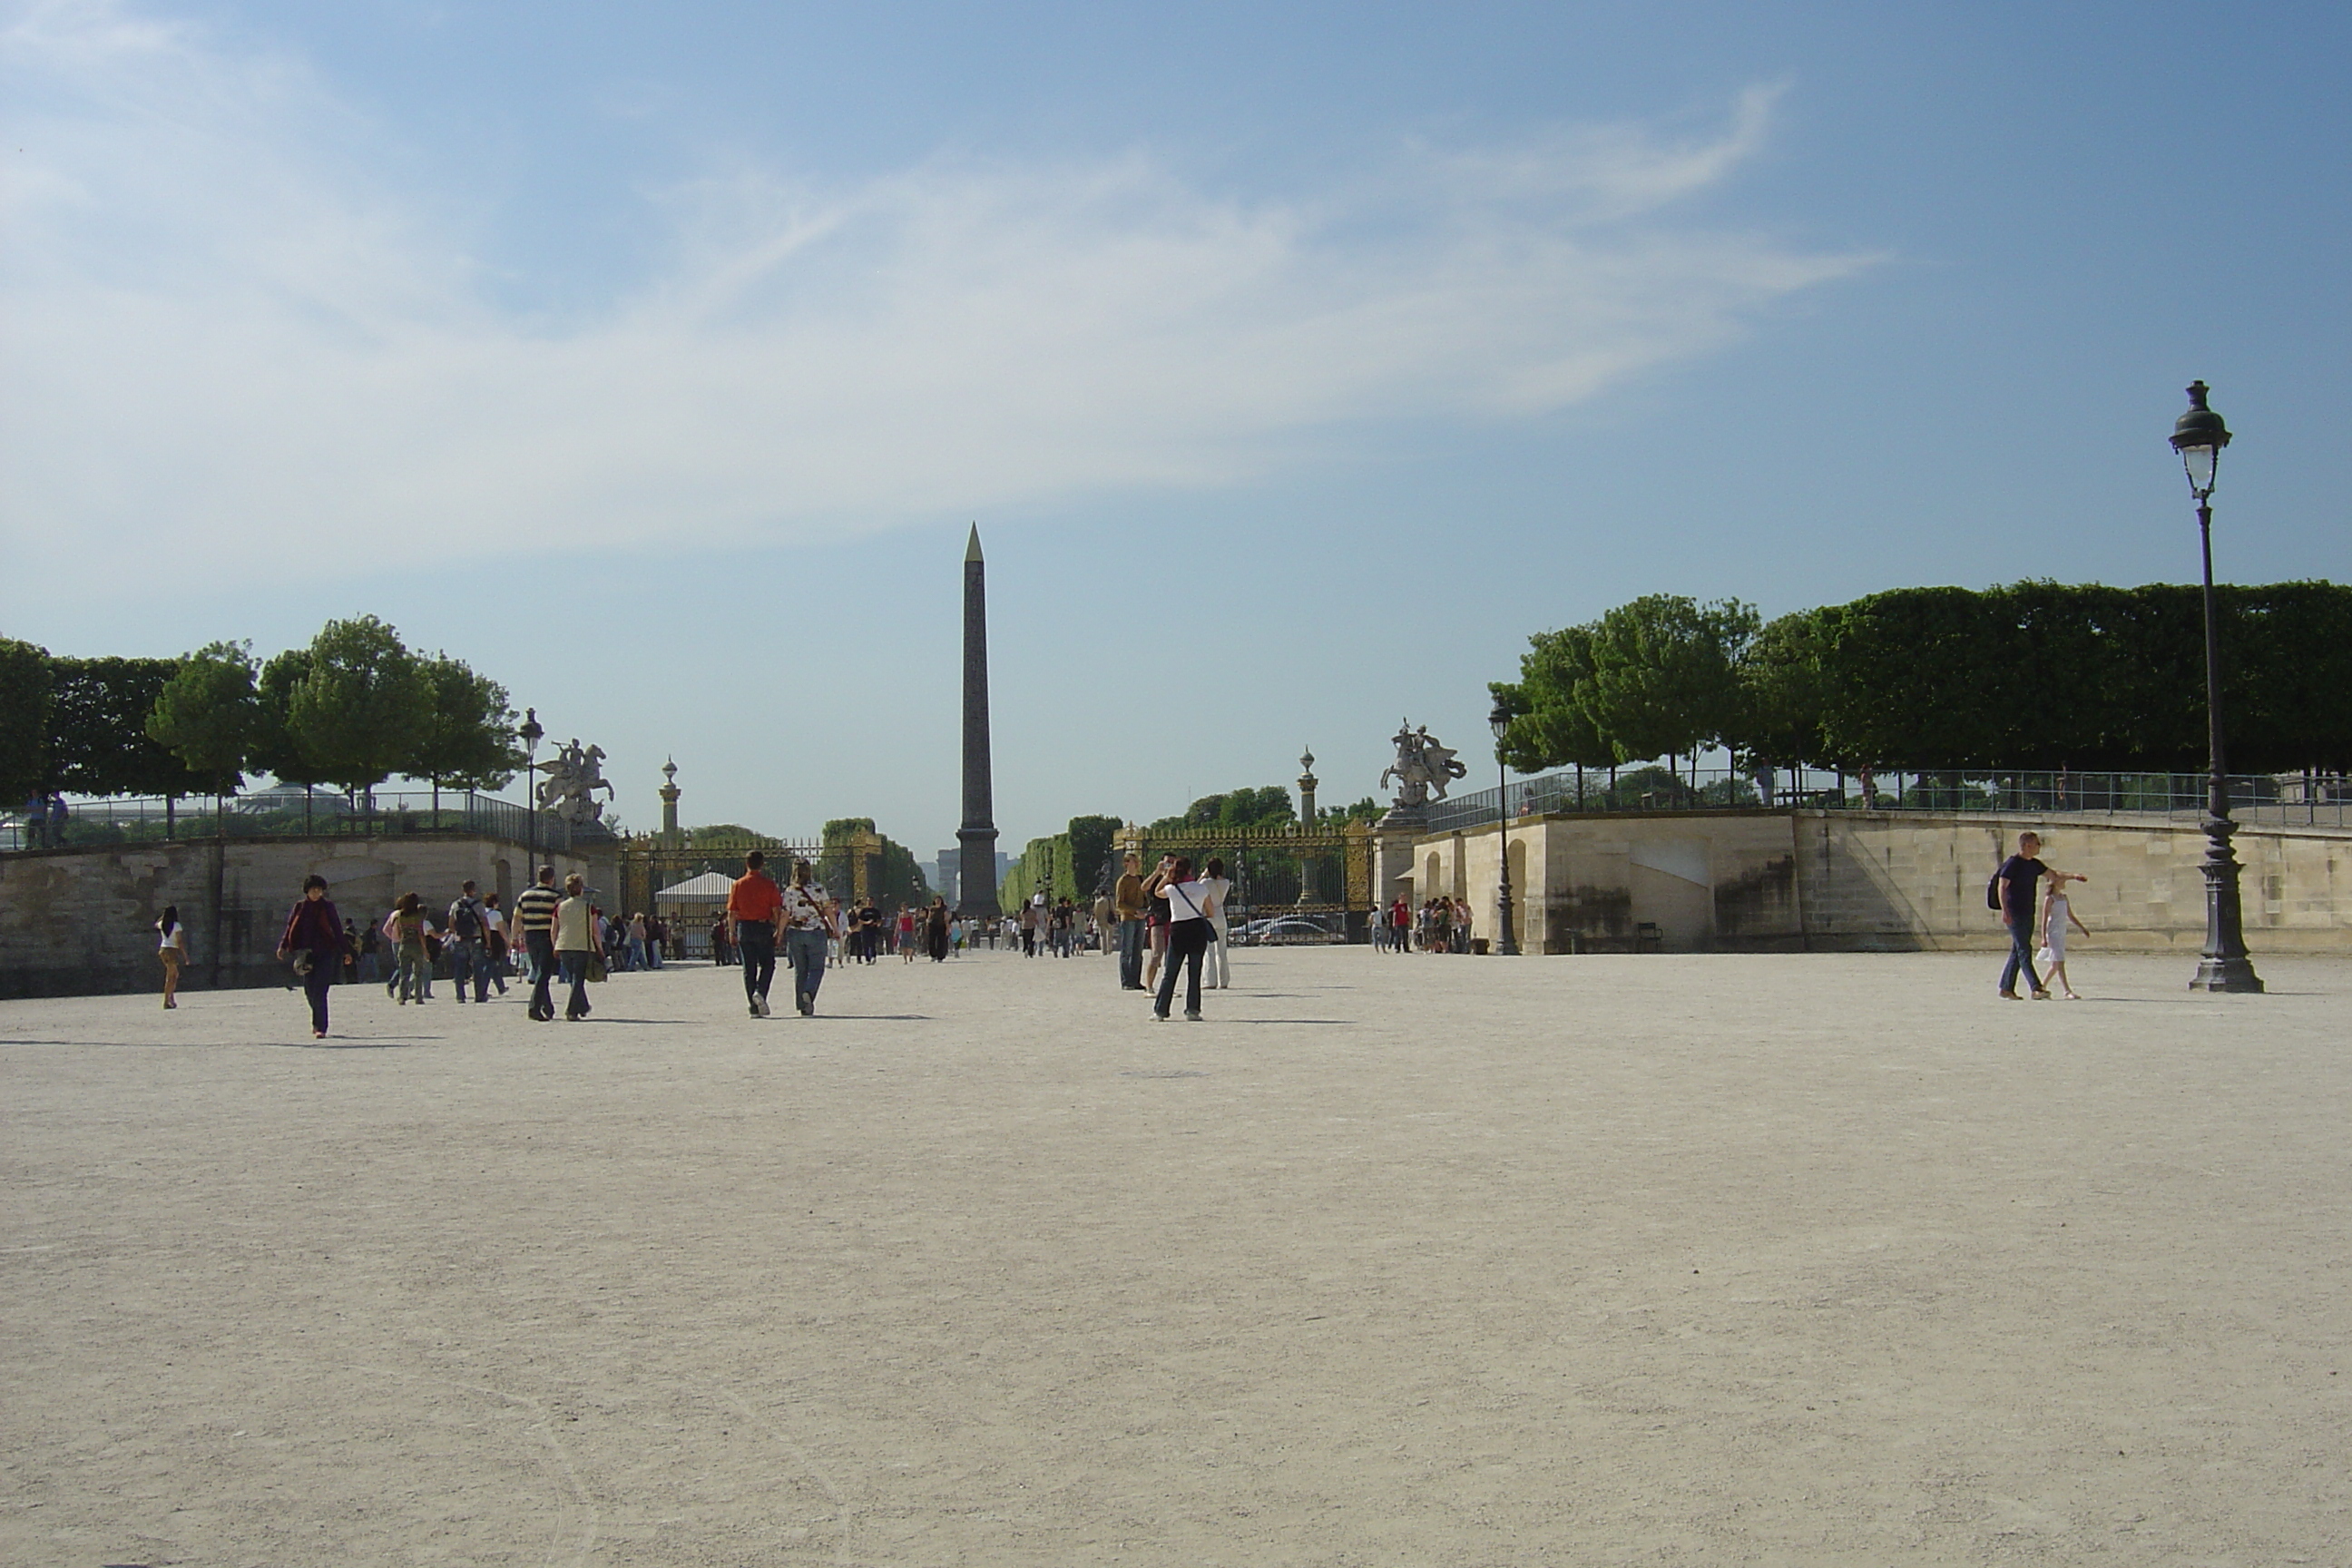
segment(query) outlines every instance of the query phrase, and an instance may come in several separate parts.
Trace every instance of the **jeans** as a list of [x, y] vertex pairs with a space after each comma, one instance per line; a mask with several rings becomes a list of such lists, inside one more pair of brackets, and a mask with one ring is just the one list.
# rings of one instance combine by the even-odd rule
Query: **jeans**
[[458, 938], [449, 944], [451, 972], [457, 1001], [466, 1002], [468, 982], [473, 985], [475, 1002], [486, 1002], [490, 976], [488, 960], [478, 939]]
[[554, 1011], [549, 988], [556, 968], [551, 931], [535, 930], [525, 932], [525, 943], [533, 976], [533, 991], [530, 1005], [530, 1016], [535, 1019], [551, 1019]]
[[741, 921], [737, 924], [735, 936], [747, 999], [753, 1004], [763, 1004], [772, 983], [776, 963], [773, 928], [766, 922]]
[[824, 970], [826, 956], [826, 936], [821, 930], [790, 929], [786, 932], [787, 961], [794, 972], [796, 997], [804, 999], [807, 1005], [813, 1007]]
[[644, 940], [633, 936], [628, 940], [626, 953], [626, 969], [632, 973], [647, 969], [646, 945]]
[[571, 986], [566, 1010], [566, 1017], [573, 1019], [586, 1016], [591, 1010], [585, 993], [586, 977], [594, 954], [589, 951], [564, 951], [560, 955], [563, 978]]
[[338, 969], [341, 954], [328, 950], [314, 950], [310, 952], [312, 966], [302, 981], [310, 1009], [312, 1026], [316, 1033], [324, 1034], [329, 1026], [328, 994]]
[[2000, 990], [2004, 993], [2013, 993], [2017, 976], [2021, 967], [2031, 990], [2039, 992], [2045, 989], [2034, 967], [2032, 956], [2032, 925], [2030, 919], [2020, 919], [2010, 925], [2011, 949], [2000, 978]]
[[1202, 960], [1211, 932], [1207, 921], [1196, 918], [1171, 922], [1166, 963], [1161, 975], [1154, 1009], [1159, 1017], [1168, 1017], [1180, 969], [1187, 971], [1187, 1015], [1200, 1013]]
[[663, 967], [663, 943], [660, 940], [648, 937], [646, 946], [646, 954], [647, 966], [650, 970], [658, 971]]
[[1118, 923], [1118, 934], [1120, 985], [1127, 989], [1140, 989], [1143, 966], [1144, 922], [1139, 920], [1122, 919]]

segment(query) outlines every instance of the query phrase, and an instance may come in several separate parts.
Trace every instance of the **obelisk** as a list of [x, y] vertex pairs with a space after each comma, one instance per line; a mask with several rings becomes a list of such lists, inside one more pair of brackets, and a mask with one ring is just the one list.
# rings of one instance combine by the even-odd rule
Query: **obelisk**
[[962, 821], [957, 835], [960, 846], [959, 913], [991, 918], [1000, 915], [997, 893], [990, 730], [984, 562], [975, 523], [971, 528], [964, 561], [964, 633], [962, 730]]

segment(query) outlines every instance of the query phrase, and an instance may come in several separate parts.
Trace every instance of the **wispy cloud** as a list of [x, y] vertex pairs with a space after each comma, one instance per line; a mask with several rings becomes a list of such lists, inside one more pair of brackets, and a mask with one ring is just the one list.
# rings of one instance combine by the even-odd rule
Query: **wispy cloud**
[[325, 524], [352, 539], [457, 527], [512, 548], [625, 542], [688, 525], [698, 535], [782, 538], [1141, 487], [1220, 486], [1271, 471], [1387, 421], [1516, 419], [1576, 402], [1635, 372], [1714, 349], [1769, 302], [1867, 264], [1679, 217], [1673, 205], [1728, 181], [1769, 134], [1772, 92], [1746, 93], [1713, 135], [1678, 143], [1633, 125], [1566, 131], [1499, 149], [1401, 147], [1341, 188], [1280, 200], [1222, 196], [1152, 156], [1045, 165], [947, 157], [849, 186], [738, 163], [647, 198], [663, 261], [587, 318], [553, 325], [499, 306], [451, 211], [372, 165], [369, 129], [297, 62], [235, 54], [205, 36], [93, 3], [22, 10], [0, 37], [10, 142], [0, 297], [6, 316], [0, 468], [11, 535], [167, 551], [197, 538], [235, 542], [243, 566], [295, 552]]

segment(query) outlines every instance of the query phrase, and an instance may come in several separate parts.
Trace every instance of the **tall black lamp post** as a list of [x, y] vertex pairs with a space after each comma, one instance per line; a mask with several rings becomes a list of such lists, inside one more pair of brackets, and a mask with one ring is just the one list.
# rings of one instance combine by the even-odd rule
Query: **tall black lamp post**
[[527, 758], [526, 779], [527, 850], [529, 860], [525, 879], [525, 887], [535, 886], [538, 876], [536, 784], [535, 772], [535, 750], [545, 731], [536, 720], [534, 708], [527, 708], [524, 722], [516, 732], [526, 747]]
[[2243, 941], [2239, 865], [2230, 841], [2236, 826], [2231, 819], [2225, 768], [2216, 597], [2213, 582], [2210, 499], [2215, 487], [2219, 455], [2232, 438], [2221, 416], [2208, 406], [2209, 387], [2200, 379], [2187, 389], [2191, 406], [2177, 422], [2170, 442], [2182, 459], [2198, 510], [2202, 553], [2204, 637], [2209, 711], [2209, 795], [2203, 826], [2209, 844], [2201, 867], [2206, 882], [2208, 932], [2191, 989], [2222, 992], [2261, 993], [2265, 987], [2253, 970]]
[[1507, 773], [1501, 753], [1512, 720], [1512, 713], [1499, 698], [1490, 714], [1490, 727], [1496, 740], [1498, 773], [1498, 855], [1500, 869], [1497, 900], [1496, 935], [1493, 951], [1498, 956], [1517, 956], [1521, 953], [1515, 936], [1513, 900], [1508, 857], [1507, 825]]

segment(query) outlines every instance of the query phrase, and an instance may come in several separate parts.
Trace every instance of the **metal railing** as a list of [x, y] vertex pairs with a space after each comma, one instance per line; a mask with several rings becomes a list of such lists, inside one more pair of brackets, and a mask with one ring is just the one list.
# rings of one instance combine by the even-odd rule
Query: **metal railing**
[[[1508, 783], [1508, 803], [1513, 817], [1545, 813], [1629, 813], [1778, 808], [2036, 816], [2138, 816], [2195, 821], [2203, 816], [2209, 780], [2203, 773], [2029, 771], [1990, 773], [1895, 770], [1864, 777], [1811, 769], [1670, 771], [1660, 765], [1641, 765], [1615, 770], [1570, 770]], [[2343, 775], [2236, 775], [2228, 777], [2232, 818], [2247, 826], [2352, 826], [2352, 780]], [[1481, 827], [1497, 819], [1498, 790], [1491, 787], [1451, 796], [1429, 808], [1430, 832]]]
[[[71, 801], [61, 834], [54, 823], [42, 824], [38, 844], [22, 811], [0, 818], [0, 851], [130, 844], [183, 839], [329, 837], [369, 837], [434, 835], [492, 837], [520, 844], [533, 841], [530, 806], [472, 792], [443, 790], [436, 798], [428, 791], [380, 792], [355, 800], [337, 793], [272, 790], [216, 802], [211, 797], [123, 797]], [[534, 839], [541, 848], [561, 852], [572, 847], [576, 834], [562, 818], [539, 812]]]

